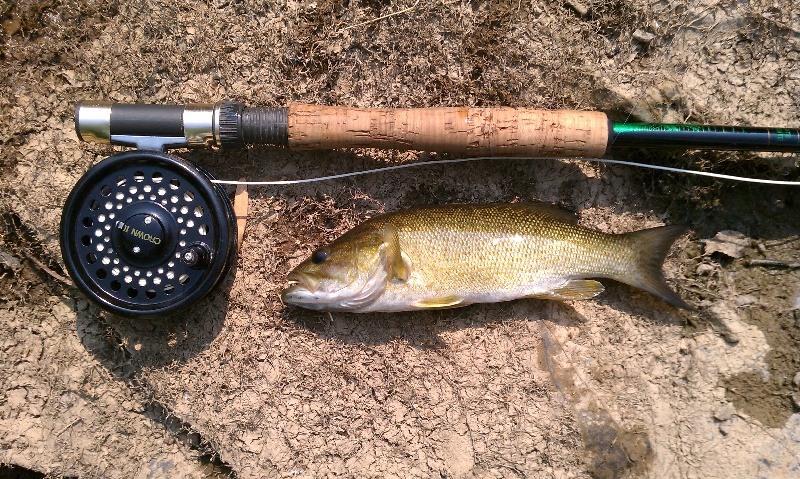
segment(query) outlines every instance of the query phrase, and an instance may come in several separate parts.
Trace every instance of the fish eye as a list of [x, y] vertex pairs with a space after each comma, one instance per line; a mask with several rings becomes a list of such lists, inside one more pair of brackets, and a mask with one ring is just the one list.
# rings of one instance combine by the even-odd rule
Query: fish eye
[[312, 263], [316, 264], [320, 264], [324, 262], [328, 257], [328, 253], [322, 250], [317, 250], [312, 254], [311, 259]]

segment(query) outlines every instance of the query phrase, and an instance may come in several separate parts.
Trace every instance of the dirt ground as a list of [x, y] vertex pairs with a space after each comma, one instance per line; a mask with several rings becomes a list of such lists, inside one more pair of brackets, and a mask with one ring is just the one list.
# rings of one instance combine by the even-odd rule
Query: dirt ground
[[[58, 243], [58, 224], [64, 201], [78, 178], [93, 164], [121, 149], [78, 142], [72, 116], [75, 103], [82, 99], [161, 103], [210, 102], [226, 99], [262, 106], [283, 106], [292, 101], [365, 107], [500, 106], [601, 110], [620, 120], [800, 127], [800, 4], [792, 0], [501, 0], [321, 0], [317, 1], [189, 0], [24, 0], [0, 2], [0, 390], [0, 476], [28, 471], [35, 477], [520, 477], [785, 478], [800, 477], [800, 268], [749, 265], [753, 259], [800, 262], [800, 203], [797, 188], [744, 184], [579, 161], [510, 159], [418, 168], [306, 185], [250, 188], [249, 218], [236, 268], [210, 298], [185, 314], [162, 320], [130, 320], [103, 313], [74, 288], [64, 269]], [[582, 224], [613, 233], [683, 222], [693, 227], [666, 260], [669, 283], [700, 312], [680, 312], [645, 293], [614, 283], [597, 300], [569, 303], [526, 300], [442, 311], [376, 315], [320, 314], [281, 305], [286, 273], [318, 246], [372, 215], [413, 205], [505, 201], [553, 201], [578, 212]], [[177, 151], [223, 179], [296, 179], [447, 156], [421, 152], [355, 150], [306, 152], [259, 146], [243, 151]], [[626, 151], [617, 158], [774, 179], [800, 180], [796, 155], [706, 152]]]

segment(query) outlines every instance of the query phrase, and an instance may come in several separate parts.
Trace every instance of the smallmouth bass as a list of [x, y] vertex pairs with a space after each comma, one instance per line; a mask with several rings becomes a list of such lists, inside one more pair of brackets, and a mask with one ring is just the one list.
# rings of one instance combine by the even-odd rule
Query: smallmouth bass
[[603, 292], [605, 287], [593, 278], [608, 278], [645, 290], [676, 307], [692, 310], [667, 284], [661, 271], [664, 260], [673, 242], [688, 229], [683, 225], [665, 226], [622, 234], [607, 234], [577, 225], [577, 217], [558, 207], [542, 204], [462, 204], [411, 208], [375, 217], [356, 226], [328, 245], [321, 247], [288, 274], [289, 285], [281, 294], [284, 303], [321, 311], [388, 312], [457, 307], [477, 303], [499, 302], [523, 298], [566, 300], [589, 299]]

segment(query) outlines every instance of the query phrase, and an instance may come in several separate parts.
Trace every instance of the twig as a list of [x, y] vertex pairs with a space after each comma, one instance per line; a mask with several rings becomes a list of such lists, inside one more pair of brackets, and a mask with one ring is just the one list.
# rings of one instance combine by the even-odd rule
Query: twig
[[418, 0], [415, 4], [402, 10], [381, 16], [374, 19], [369, 20], [354, 24], [341, 29], [338, 33], [341, 33], [354, 28], [375, 22], [394, 16], [402, 14], [412, 10], [416, 8], [420, 0]]
[[32, 262], [38, 267], [65, 285], [69, 287], [74, 287], [74, 284], [67, 278], [57, 273], [51, 269], [26, 250], [22, 248], [22, 252], [25, 257]]
[[79, 417], [74, 420], [70, 423], [64, 427], [58, 432], [57, 431], [56, 436], [60, 436], [62, 434], [68, 429], [70, 428], [79, 422], [81, 422], [83, 419]]
[[748, 262], [749, 266], [777, 267], [788, 268], [793, 269], [800, 268], [800, 262], [794, 262], [777, 260], [765, 259], [753, 259]]

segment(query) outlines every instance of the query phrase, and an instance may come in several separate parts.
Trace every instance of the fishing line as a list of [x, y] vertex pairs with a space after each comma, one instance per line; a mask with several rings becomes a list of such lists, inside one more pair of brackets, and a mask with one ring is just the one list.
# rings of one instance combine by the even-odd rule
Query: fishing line
[[[418, 162], [395, 165], [373, 169], [311, 178], [291, 180], [257, 181], [212, 180], [212, 183], [232, 185], [267, 186], [304, 184], [379, 173], [407, 168], [445, 164], [461, 163], [488, 160], [507, 160], [514, 159], [531, 160], [550, 159], [548, 158], [524, 157], [476, 157], [470, 158], [450, 159]], [[800, 186], [800, 181], [791, 181], [762, 179], [683, 169], [664, 166], [617, 160], [596, 158], [583, 160], [604, 163], [625, 165], [670, 172], [688, 174], [749, 183], [788, 186]]]

